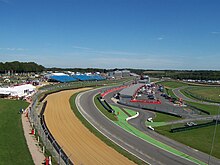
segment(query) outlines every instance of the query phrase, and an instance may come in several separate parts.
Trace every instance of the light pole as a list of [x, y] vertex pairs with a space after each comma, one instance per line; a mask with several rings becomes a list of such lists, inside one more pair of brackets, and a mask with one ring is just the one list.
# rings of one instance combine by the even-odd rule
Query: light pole
[[208, 161], [208, 165], [210, 164], [211, 157], [213, 150], [214, 144], [216, 133], [218, 123], [220, 111], [220, 104], [219, 102], [218, 113], [216, 119], [216, 121], [214, 131], [212, 142], [211, 148]]

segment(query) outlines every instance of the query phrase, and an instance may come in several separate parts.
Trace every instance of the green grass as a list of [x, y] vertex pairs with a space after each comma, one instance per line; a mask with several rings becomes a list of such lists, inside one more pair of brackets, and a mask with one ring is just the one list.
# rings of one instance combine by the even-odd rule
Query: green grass
[[213, 105], [208, 105], [192, 102], [190, 102], [186, 101], [186, 103], [190, 105], [198, 108], [204, 110], [211, 113], [209, 114], [211, 115], [217, 115], [218, 113], [219, 106]]
[[181, 120], [181, 118], [175, 116], [167, 115], [162, 113], [158, 113], [157, 111], [156, 116], [153, 120], [155, 122], [168, 122], [176, 120]]
[[[214, 130], [215, 126], [210, 126], [202, 128], [189, 130], [187, 131], [173, 133], [169, 132], [171, 127], [170, 125], [168, 126], [164, 126], [158, 127], [157, 126], [156, 131], [163, 135], [187, 145], [191, 147], [209, 154], [210, 152]], [[220, 158], [220, 125], [217, 126], [216, 139], [214, 144], [213, 153], [212, 155], [218, 158]], [[175, 126], [176, 125], [172, 126], [175, 127]]]
[[183, 89], [193, 97], [199, 100], [207, 101], [212, 102], [219, 102], [220, 104], [220, 87], [204, 87], [200, 86], [202, 87], [194, 87]]
[[132, 116], [136, 115], [137, 112], [136, 111], [125, 108], [124, 109], [125, 111]]
[[77, 93], [75, 94], [71, 97], [69, 101], [70, 101], [70, 104], [72, 109], [74, 113], [77, 117], [82, 123], [86, 128], [101, 140], [109, 146], [116, 150], [118, 152], [126, 157], [137, 164], [142, 165], [147, 164], [141, 160], [137, 158], [133, 155], [123, 149], [116, 144], [114, 143], [103, 135], [90, 124], [81, 114], [78, 110], [75, 103], [76, 96], [79, 94]]
[[171, 88], [165, 88], [165, 93], [173, 98], [177, 98], [175, 94], [173, 92]]
[[177, 88], [184, 86], [188, 86], [188, 84], [186, 83], [175, 81], [162, 81], [164, 82], [159, 82], [156, 84], [160, 84], [164, 85], [164, 86], [172, 89]]
[[13, 100], [6, 100], [0, 99], [0, 165], [12, 164], [21, 165], [30, 165], [34, 164], [32, 158], [28, 149], [24, 135], [21, 119], [21, 115], [18, 113], [20, 109], [21, 108], [25, 109], [28, 105], [29, 104], [23, 101]]
[[145, 124], [147, 126], [152, 126], [153, 128], [156, 127], [162, 126], [166, 125], [166, 122], [150, 122], [146, 121]]
[[[108, 112], [102, 105], [98, 100], [98, 97], [100, 97], [100, 94], [99, 94], [95, 96], [94, 100], [95, 104], [100, 111], [107, 117], [111, 120], [114, 121], [115, 121], [117, 120], [117, 116], [116, 118], [115, 114]], [[103, 103], [105, 104], [104, 101]]]

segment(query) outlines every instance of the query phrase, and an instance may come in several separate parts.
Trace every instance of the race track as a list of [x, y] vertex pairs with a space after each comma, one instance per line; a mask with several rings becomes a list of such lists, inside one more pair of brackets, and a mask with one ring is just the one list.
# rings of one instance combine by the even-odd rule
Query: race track
[[[159, 148], [152, 145], [119, 127], [115, 124], [106, 118], [95, 106], [92, 98], [101, 90], [99, 89], [94, 89], [96, 90], [88, 91], [78, 95], [76, 99], [76, 103], [79, 109], [86, 119], [90, 121], [95, 127], [107, 137], [122, 147], [150, 164], [170, 164], [181, 165], [196, 164], [193, 162], [165, 151], [164, 150]], [[196, 152], [193, 154], [198, 156], [199, 157]]]
[[107, 145], [99, 139], [86, 128], [78, 119], [74, 114], [71, 109], [69, 102], [69, 98], [75, 93], [87, 89], [82, 89], [64, 91], [60, 92], [49, 95], [46, 99], [47, 100], [47, 104], [44, 115], [45, 115], [45, 120], [48, 128], [60, 146], [62, 146], [65, 153], [69, 156], [71, 160], [74, 164], [84, 164], [88, 165], [95, 164], [107, 164], [111, 165], [115, 164], [120, 165], [135, 164], [129, 160]]

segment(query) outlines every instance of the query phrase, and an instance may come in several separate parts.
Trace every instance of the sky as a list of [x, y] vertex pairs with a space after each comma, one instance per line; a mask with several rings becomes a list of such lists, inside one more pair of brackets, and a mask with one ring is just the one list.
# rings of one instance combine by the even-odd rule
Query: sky
[[77, 68], [75, 67], [86, 68], [90, 67], [97, 68], [129, 68], [152, 69], [214, 70], [220, 70], [220, 0], [0, 0], [0, 62], [15, 61], [21, 61], [25, 62], [32, 61], [47, 67]]

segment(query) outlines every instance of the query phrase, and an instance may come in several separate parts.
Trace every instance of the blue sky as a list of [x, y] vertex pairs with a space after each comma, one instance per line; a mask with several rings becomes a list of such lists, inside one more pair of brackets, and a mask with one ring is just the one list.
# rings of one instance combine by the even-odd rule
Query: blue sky
[[0, 0], [0, 61], [4, 62], [17, 60], [22, 61], [33, 61], [48, 67], [74, 67], [121, 68], [166, 69], [199, 69], [220, 70], [220, 0]]

